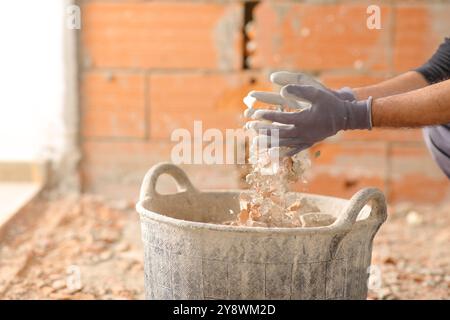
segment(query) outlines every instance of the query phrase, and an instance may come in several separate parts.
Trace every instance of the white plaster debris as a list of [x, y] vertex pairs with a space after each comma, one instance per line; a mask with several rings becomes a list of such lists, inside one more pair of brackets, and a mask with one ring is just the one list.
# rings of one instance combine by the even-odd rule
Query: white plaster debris
[[[246, 176], [246, 181], [250, 186], [250, 190], [242, 193], [240, 199], [240, 212], [236, 221], [226, 222], [226, 224], [237, 225], [275, 227], [297, 227], [319, 225], [324, 225], [333, 220], [327, 215], [321, 216], [318, 208], [313, 205], [306, 203], [300, 198], [291, 201], [287, 201], [290, 185], [300, 180], [303, 183], [307, 183], [303, 172], [311, 166], [308, 151], [301, 152], [291, 157], [285, 155], [292, 149], [285, 147], [271, 146], [271, 137], [260, 134], [253, 139], [249, 149], [249, 161], [253, 170]], [[293, 99], [282, 95], [258, 92], [261, 100], [280, 110], [295, 112], [311, 106], [310, 102], [301, 98]], [[257, 111], [254, 106], [257, 100], [255, 91], [250, 91], [243, 101], [247, 108], [244, 113], [245, 117], [259, 120], [247, 122], [245, 126], [246, 130], [254, 130], [257, 134], [258, 128], [264, 127], [264, 123], [273, 124], [269, 121], [265, 121], [259, 117]], [[293, 83], [293, 77], [299, 77], [295, 74], [280, 72], [271, 76], [271, 81], [281, 85]], [[302, 76], [302, 84], [312, 85], [318, 88], [323, 87], [319, 82], [310, 77]], [[312, 212], [316, 214], [305, 219], [300, 219], [300, 215]]]
[[250, 154], [249, 161], [252, 166], [252, 170], [246, 177], [246, 182], [250, 185], [250, 189], [241, 193], [240, 198], [240, 211], [235, 221], [225, 223], [229, 225], [236, 225], [258, 227], [308, 227], [320, 225], [324, 225], [332, 220], [315, 216], [314, 219], [302, 220], [300, 216], [310, 213], [320, 214], [320, 210], [314, 204], [306, 203], [306, 199], [302, 198], [300, 194], [289, 192], [290, 185], [300, 180], [304, 182], [304, 173], [306, 169], [310, 167], [309, 155], [306, 151], [297, 154], [291, 157], [282, 156], [289, 148], [284, 147], [268, 148], [263, 148], [257, 143], [258, 139], [254, 139], [250, 148]]
[[246, 117], [251, 117], [255, 111], [253, 107], [257, 99], [249, 95], [247, 95], [243, 100], [244, 104], [247, 106], [247, 110], [245, 110], [244, 115]]
[[[285, 111], [288, 109], [294, 111], [300, 111], [311, 106], [311, 104], [309, 100], [299, 98], [295, 100], [278, 95], [279, 96], [273, 96], [269, 98], [269, 96], [265, 96], [266, 102], [269, 102], [275, 106], [277, 110], [281, 111]], [[244, 112], [244, 116], [248, 118], [258, 118], [253, 116], [256, 111], [254, 107], [257, 100], [253, 95], [254, 91], [250, 91], [246, 97], [244, 97], [243, 101], [247, 108]], [[314, 86], [318, 86], [314, 82]]]

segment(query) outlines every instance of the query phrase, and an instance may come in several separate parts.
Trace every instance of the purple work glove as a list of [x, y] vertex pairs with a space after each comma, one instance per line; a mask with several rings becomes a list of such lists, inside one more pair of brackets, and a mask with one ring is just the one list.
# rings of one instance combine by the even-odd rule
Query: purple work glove
[[331, 90], [337, 97], [343, 100], [350, 101], [355, 101], [356, 99], [356, 98], [351, 88], [349, 87], [343, 87], [343, 88], [336, 90]]
[[271, 129], [279, 129], [279, 146], [291, 147], [291, 151], [287, 154], [290, 156], [326, 138], [334, 135], [341, 130], [364, 129], [371, 129], [371, 105], [372, 99], [357, 101], [348, 101], [340, 98], [330, 90], [322, 89], [307, 85], [287, 85], [281, 89], [281, 96], [286, 99], [296, 99], [307, 100], [311, 102], [311, 107], [295, 112], [289, 112], [266, 110], [256, 110], [252, 118], [258, 120], [266, 120], [276, 122], [269, 124], [264, 121], [252, 121], [249, 126], [254, 129], [268, 129], [269, 134]]
[[[326, 87], [318, 81], [306, 74], [302, 73], [295, 73], [284, 71], [280, 71], [270, 74], [270, 81], [275, 84], [283, 87], [287, 85], [308, 85], [329, 92], [342, 100], [351, 101], [356, 100], [352, 89], [348, 87], [344, 87], [338, 90], [332, 90]], [[244, 116], [251, 117], [255, 110], [252, 106], [255, 100], [256, 101], [276, 106], [281, 110], [285, 108], [296, 109], [300, 109], [310, 106], [309, 102], [297, 96], [296, 100], [283, 97], [280, 93], [274, 92], [256, 91], [252, 91], [243, 99], [248, 108], [244, 113]]]
[[310, 76], [304, 73], [295, 73], [284, 71], [279, 71], [271, 74], [270, 77], [271, 82], [279, 85], [284, 86], [292, 84], [299, 85], [311, 85], [316, 87], [320, 87], [323, 89], [328, 90], [334, 94], [339, 98], [343, 100], [352, 101], [356, 99], [352, 90], [350, 87], [344, 87], [340, 89], [336, 90], [329, 89], [319, 82]]

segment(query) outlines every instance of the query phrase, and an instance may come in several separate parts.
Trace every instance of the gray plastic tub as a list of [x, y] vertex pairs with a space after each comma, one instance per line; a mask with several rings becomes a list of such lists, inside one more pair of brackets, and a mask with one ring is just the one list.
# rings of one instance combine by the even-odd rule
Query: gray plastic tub
[[[228, 210], [239, 211], [239, 191], [223, 191], [205, 192], [197, 190], [191, 183], [182, 169], [170, 163], [161, 163], [149, 170], [145, 177], [141, 188], [140, 199], [136, 206], [140, 215], [145, 254], [145, 291], [147, 299], [367, 299], [368, 268], [371, 261], [372, 241], [377, 231], [386, 218], [386, 207], [384, 195], [377, 189], [369, 188], [359, 191], [350, 200], [314, 195], [300, 194], [318, 207], [321, 211], [336, 217], [335, 222], [328, 226], [304, 228], [270, 228], [230, 226], [218, 224], [231, 218]], [[180, 191], [176, 194], [160, 195], [155, 189], [158, 178], [161, 174], [169, 174], [176, 180]]]

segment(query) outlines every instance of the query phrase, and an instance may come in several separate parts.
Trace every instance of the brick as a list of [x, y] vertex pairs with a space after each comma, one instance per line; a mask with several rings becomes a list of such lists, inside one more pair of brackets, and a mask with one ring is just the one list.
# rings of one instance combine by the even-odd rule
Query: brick
[[369, 141], [404, 142], [419, 142], [423, 140], [421, 129], [385, 129], [375, 128], [371, 130], [352, 130], [348, 131], [340, 132], [337, 137], [339, 140], [346, 141]]
[[132, 190], [130, 192], [135, 198], [138, 194], [139, 185], [145, 173], [152, 165], [169, 159], [171, 145], [167, 143], [157, 142], [148, 142], [116, 141], [112, 142], [100, 141], [85, 141], [82, 145], [83, 156], [81, 170], [82, 174], [83, 188], [85, 191], [96, 192], [115, 193], [119, 194], [120, 190], [126, 189], [133, 185]]
[[253, 67], [299, 68], [303, 70], [356, 69], [371, 70], [389, 70], [389, 23], [391, 11], [389, 7], [381, 6], [382, 24], [382, 30], [368, 30], [366, 24], [367, 15], [366, 11], [367, 5], [362, 5], [345, 3], [341, 5], [311, 4], [288, 2], [277, 3], [269, 2], [264, 2], [255, 9], [255, 34], [256, 50], [253, 63]]
[[323, 195], [339, 197], [349, 199], [357, 192], [363, 188], [370, 187], [375, 187], [385, 192], [386, 188], [384, 181], [381, 177], [354, 176], [343, 173], [339, 174], [327, 173], [316, 173], [306, 186], [299, 186], [297, 190], [300, 192], [304, 192]]
[[[81, 168], [83, 187], [83, 191], [102, 194], [114, 198], [124, 198], [136, 200], [139, 194], [139, 189], [145, 174], [150, 167], [159, 162], [171, 160], [171, 151], [174, 144], [166, 141], [159, 141], [151, 140], [149, 141], [85, 141], [82, 145], [83, 158]], [[236, 189], [238, 185], [238, 173], [236, 165], [181, 165], [195, 186], [200, 189]], [[163, 176], [158, 183], [158, 190], [162, 192], [175, 192], [176, 188], [173, 180]]]
[[242, 63], [242, 5], [238, 3], [222, 4], [218, 3], [174, 2], [153, 1], [155, 2], [121, 3], [88, 3], [82, 6], [83, 22], [81, 39], [83, 47], [83, 63], [85, 67], [155, 68], [174, 69], [182, 69], [200, 68], [229, 70], [239, 68]]
[[320, 150], [320, 156], [313, 158], [313, 165], [326, 166], [334, 167], [338, 165], [340, 170], [354, 170], [355, 172], [360, 171], [361, 174], [374, 175], [380, 175], [384, 169], [386, 156], [387, 147], [385, 143], [381, 142], [363, 143], [341, 143], [323, 142], [315, 145], [310, 149], [312, 154], [313, 154]]
[[443, 3], [441, 4], [415, 5], [402, 5], [395, 8], [394, 19], [395, 17], [394, 44], [394, 55], [393, 59], [395, 71], [402, 72], [418, 67], [428, 60], [448, 33], [450, 26], [450, 21], [448, 18], [450, 15], [450, 3]]
[[295, 186], [298, 191], [349, 198], [360, 189], [366, 187], [377, 187], [384, 191], [386, 188], [385, 182], [387, 157], [387, 149], [386, 144], [381, 142], [363, 143], [339, 143], [323, 142], [313, 146], [310, 150], [310, 154], [313, 155], [320, 150], [320, 156], [316, 158], [312, 156], [312, 166], [306, 176], [307, 184], [299, 184]]
[[88, 72], [83, 75], [81, 87], [82, 119], [82, 133], [84, 138], [97, 137], [124, 137], [141, 138], [145, 137], [146, 132], [145, 113], [145, 77], [141, 74], [130, 74], [115, 72], [111, 73], [99, 72]]
[[406, 143], [394, 143], [370, 142], [365, 143], [355, 142], [349, 142], [319, 143], [311, 149], [311, 155], [320, 150], [320, 157], [312, 159], [312, 166], [306, 176], [308, 183], [295, 185], [297, 191], [349, 198], [361, 188], [372, 186], [380, 188], [385, 194], [390, 203], [404, 202], [419, 203], [438, 203], [447, 200], [450, 196], [450, 182], [434, 162], [423, 143], [410, 142]]
[[392, 144], [390, 153], [389, 182], [389, 197], [390, 201], [395, 202], [406, 201], [418, 203], [438, 203], [447, 199], [450, 195], [450, 182], [444, 174], [434, 162], [424, 144], [413, 144], [409, 145], [401, 144]]
[[[255, 89], [268, 90], [267, 76], [254, 75], [246, 73], [242, 74], [202, 73], [175, 73], [171, 74], [151, 74], [149, 81], [149, 101], [151, 108], [150, 118], [151, 138], [169, 139], [173, 129], [184, 128], [193, 131], [193, 122], [200, 119], [203, 123], [203, 130], [210, 128], [216, 128], [222, 130], [228, 128], [233, 129], [242, 127], [245, 121], [242, 116], [245, 106], [242, 100], [249, 91]], [[252, 83], [254, 79], [257, 83]]]

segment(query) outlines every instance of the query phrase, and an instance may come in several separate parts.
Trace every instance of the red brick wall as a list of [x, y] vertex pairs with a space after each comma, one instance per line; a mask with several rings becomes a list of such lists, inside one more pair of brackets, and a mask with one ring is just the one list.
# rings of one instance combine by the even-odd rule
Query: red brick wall
[[[450, 4], [443, 4], [439, 1], [381, 1], [382, 30], [368, 30], [366, 26], [366, 7], [377, 2], [333, 1], [309, 1], [305, 3], [294, 1], [262, 1], [248, 14], [250, 6], [244, 1], [188, 1], [91, 0], [82, 2], [82, 27], [80, 37], [82, 163], [83, 186], [86, 191], [102, 192], [135, 198], [144, 173], [153, 163], [170, 160], [170, 132], [177, 127], [192, 128], [194, 120], [202, 120], [204, 128], [234, 128], [242, 126], [243, 97], [251, 89], [272, 89], [267, 79], [271, 70], [306, 71], [316, 76], [327, 85], [333, 88], [371, 84], [418, 66], [431, 55], [450, 28]], [[346, 132], [315, 146], [312, 151], [321, 150], [321, 155], [313, 161], [308, 184], [297, 188], [310, 192], [348, 197], [363, 186], [376, 186], [384, 190], [391, 201], [440, 202], [450, 194], [450, 184], [431, 159], [423, 145], [420, 130], [375, 130]], [[185, 167], [199, 188], [229, 188], [238, 186], [238, 172], [235, 166], [202, 166], [190, 165]], [[244, 45], [245, 41], [253, 44], [251, 53]]]

